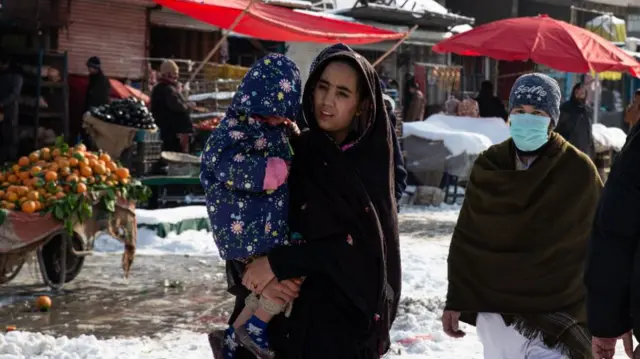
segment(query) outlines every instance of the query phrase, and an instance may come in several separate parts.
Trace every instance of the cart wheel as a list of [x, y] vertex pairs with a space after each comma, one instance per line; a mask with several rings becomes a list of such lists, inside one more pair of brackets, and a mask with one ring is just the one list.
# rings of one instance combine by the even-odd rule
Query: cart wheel
[[12, 280], [18, 275], [26, 260], [26, 256], [22, 255], [8, 254], [0, 254], [0, 284], [4, 284], [8, 283]]
[[[42, 257], [46, 273], [52, 283], [60, 284], [61, 278], [61, 264], [60, 260], [62, 254], [60, 250], [64, 236], [59, 234], [54, 237], [46, 244], [42, 247]], [[80, 272], [83, 266], [85, 258], [84, 256], [75, 256], [69, 248], [66, 254], [66, 270], [65, 283], [71, 282]], [[79, 251], [83, 251], [84, 250], [82, 241], [75, 233], [71, 242], [74, 250]]]

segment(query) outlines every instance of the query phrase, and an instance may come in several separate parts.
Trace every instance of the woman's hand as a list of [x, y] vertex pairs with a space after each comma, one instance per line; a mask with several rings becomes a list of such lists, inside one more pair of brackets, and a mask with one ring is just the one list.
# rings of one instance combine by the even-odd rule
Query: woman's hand
[[266, 286], [261, 294], [262, 295], [267, 298], [276, 301], [280, 301], [284, 303], [288, 303], [297, 298], [300, 290], [300, 286], [296, 282], [292, 280], [286, 280], [279, 283], [275, 278]]
[[260, 294], [265, 288], [275, 277], [267, 257], [260, 257], [247, 265], [242, 282], [245, 287], [255, 293]]

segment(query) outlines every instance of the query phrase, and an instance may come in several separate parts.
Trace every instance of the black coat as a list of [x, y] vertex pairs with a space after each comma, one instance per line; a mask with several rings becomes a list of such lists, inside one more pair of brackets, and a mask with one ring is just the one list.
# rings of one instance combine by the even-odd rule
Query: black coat
[[160, 81], [153, 89], [151, 95], [151, 111], [158, 127], [163, 141], [163, 150], [168, 151], [181, 152], [181, 147], [177, 135], [189, 133], [193, 131], [190, 115], [191, 110], [186, 99], [178, 90], [177, 86], [170, 83]]
[[592, 130], [592, 124], [593, 112], [589, 106], [572, 98], [560, 107], [561, 113], [558, 125], [554, 130], [574, 146], [592, 158], [595, 156], [595, 147]]
[[[278, 280], [306, 277], [290, 318], [276, 317], [267, 328], [271, 343], [279, 359], [377, 359], [390, 348], [389, 330], [396, 314], [401, 288], [399, 247], [396, 205], [393, 192], [393, 169], [391, 127], [384, 110], [378, 77], [369, 63], [352, 52], [341, 52], [323, 58], [307, 83], [303, 102], [306, 119], [313, 118], [311, 107], [311, 91], [321, 72], [331, 59], [349, 61], [362, 70], [368, 82], [372, 102], [365, 128], [353, 136], [360, 139], [355, 145], [343, 151], [319, 128], [315, 120], [309, 122], [310, 128], [292, 142], [295, 153], [289, 178], [290, 194], [290, 231], [301, 233], [306, 243], [275, 248], [267, 255], [272, 268]], [[238, 280], [241, 269], [228, 262], [232, 279]], [[237, 297], [233, 320], [242, 308], [244, 296]], [[251, 358], [246, 353], [238, 352], [237, 359]], [[247, 293], [242, 287], [235, 291]]]
[[492, 94], [484, 94], [482, 93], [475, 99], [478, 103], [479, 109], [479, 113], [480, 117], [493, 118], [501, 118], [507, 122], [508, 115], [504, 105], [503, 104], [500, 99]]
[[585, 277], [587, 292], [588, 325], [591, 332], [595, 337], [614, 338], [632, 329], [636, 337], [640, 341], [640, 185], [640, 137], [637, 125], [629, 135], [625, 145], [617, 157], [611, 169], [595, 216]]
[[96, 107], [108, 104], [110, 99], [111, 86], [108, 78], [101, 72], [100, 73], [89, 75], [89, 82], [86, 93], [84, 110], [85, 112], [89, 110], [93, 107]]

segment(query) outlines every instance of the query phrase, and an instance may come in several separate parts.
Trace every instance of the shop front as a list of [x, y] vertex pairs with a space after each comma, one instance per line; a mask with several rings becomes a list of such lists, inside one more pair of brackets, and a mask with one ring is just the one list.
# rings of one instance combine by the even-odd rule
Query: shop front
[[102, 62], [102, 67], [106, 75], [112, 78], [125, 79], [138, 79], [142, 77], [145, 69], [139, 63], [133, 62], [129, 59], [146, 57], [147, 47], [147, 8], [151, 3], [144, 0], [71, 0], [62, 4], [64, 13], [68, 14], [69, 20], [68, 27], [60, 30], [59, 34], [58, 49], [69, 53], [69, 74], [87, 75], [86, 60], [92, 56], [98, 56]]

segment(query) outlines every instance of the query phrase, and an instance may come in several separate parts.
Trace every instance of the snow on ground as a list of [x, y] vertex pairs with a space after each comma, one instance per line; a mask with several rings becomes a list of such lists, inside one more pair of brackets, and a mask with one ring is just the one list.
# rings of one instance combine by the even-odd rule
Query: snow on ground
[[[457, 340], [450, 339], [443, 333], [440, 318], [447, 286], [446, 273], [446, 262], [450, 237], [450, 226], [448, 231], [435, 230], [433, 234], [423, 237], [401, 236], [403, 276], [403, 295], [398, 316], [391, 334], [394, 343], [389, 358], [400, 359], [424, 358], [431, 359], [448, 359], [453, 358], [482, 359], [482, 347], [473, 328], [463, 324], [462, 328], [467, 334], [465, 338]], [[185, 331], [178, 331], [151, 338], [132, 338], [100, 340], [93, 336], [82, 336], [75, 338], [60, 337], [56, 338], [36, 333], [14, 332], [0, 335], [0, 359], [163, 359], [167, 358], [211, 359], [212, 355], [205, 334]], [[155, 254], [190, 254], [217, 255], [210, 233], [193, 231], [162, 239], [157, 237], [150, 231], [140, 230], [138, 239], [139, 251]], [[406, 208], [402, 211], [401, 222], [421, 219], [428, 223], [455, 224], [460, 206], [445, 206], [438, 208], [421, 207]], [[112, 240], [102, 237], [96, 247], [103, 252], [122, 251], [121, 245]], [[625, 357], [620, 347], [616, 359]], [[147, 212], [147, 220], [152, 217], [151, 212]]]

